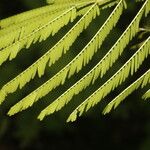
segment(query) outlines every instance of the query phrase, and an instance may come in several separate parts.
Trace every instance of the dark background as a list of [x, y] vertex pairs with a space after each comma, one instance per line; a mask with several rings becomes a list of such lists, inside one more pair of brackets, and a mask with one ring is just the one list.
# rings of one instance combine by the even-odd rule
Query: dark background
[[[96, 53], [93, 60], [81, 71], [75, 76], [68, 80], [65, 85], [60, 87], [53, 91], [31, 108], [12, 117], [8, 117], [6, 114], [10, 107], [58, 72], [66, 64], [79, 53], [86, 44], [96, 32], [100, 26], [106, 19], [112, 10], [113, 8], [102, 11], [101, 16], [94, 20], [87, 30], [83, 32], [81, 36], [72, 46], [70, 51], [59, 60], [56, 65], [46, 69], [46, 74], [40, 79], [36, 77], [31, 83], [26, 85], [22, 90], [19, 90], [15, 93], [10, 95], [0, 107], [0, 150], [13, 150], [24, 149], [41, 150], [45, 149], [56, 150], [60, 149], [73, 150], [81, 149], [90, 150], [96, 149], [137, 150], [150, 150], [150, 104], [148, 101], [144, 101], [140, 98], [144, 92], [148, 89], [148, 86], [142, 90], [138, 90], [132, 94], [115, 110], [105, 116], [101, 113], [106, 104], [123, 89], [136, 79], [149, 68], [148, 58], [143, 64], [133, 78], [131, 76], [123, 85], [109, 95], [99, 104], [73, 123], [66, 123], [65, 121], [71, 111], [74, 108], [109, 78], [115, 72], [122, 66], [137, 49], [131, 49], [131, 45], [135, 45], [145, 39], [149, 34], [144, 34], [143, 38], [139, 38], [140, 33], [127, 47], [124, 53], [106, 75], [103, 79], [99, 79], [96, 84], [92, 85], [77, 96], [75, 96], [70, 104], [59, 112], [53, 115], [47, 117], [41, 122], [36, 119], [37, 116], [41, 110], [47, 106], [50, 102], [54, 100], [81, 77], [82, 75], [86, 73], [99, 61], [115, 42], [131, 21], [141, 6], [141, 3], [137, 4], [132, 2], [128, 3], [129, 9], [125, 11], [116, 27], [112, 31], [102, 46], [101, 50]], [[44, 42], [33, 45], [29, 50], [25, 49], [21, 51], [16, 59], [10, 62], [4, 63], [0, 68], [0, 88], [19, 73], [25, 69], [41, 56], [67, 32], [73, 24], [73, 23], [66, 27], [65, 27], [57, 34], [52, 38], [50, 38]], [[46, 5], [45, 0], [0, 0], [0, 19], [2, 19], [28, 10]], [[145, 19], [143, 18], [140, 27], [149, 26], [149, 22], [150, 18]]]

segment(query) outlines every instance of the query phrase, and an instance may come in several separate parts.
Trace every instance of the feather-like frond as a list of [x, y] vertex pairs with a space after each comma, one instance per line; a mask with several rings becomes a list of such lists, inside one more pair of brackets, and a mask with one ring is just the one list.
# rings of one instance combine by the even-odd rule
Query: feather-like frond
[[[67, 66], [57, 73], [54, 77], [49, 80], [43, 85], [35, 91], [21, 101], [20, 103], [25, 102], [25, 103], [28, 101], [29, 97], [32, 97], [32, 95], [38, 94], [38, 97], [37, 95], [35, 100], [34, 98], [33, 101], [37, 101], [37, 100], [45, 95], [49, 92], [54, 88], [61, 84], [63, 84], [67, 75], [70, 69], [71, 70], [73, 71], [71, 72], [75, 72], [77, 67], [79, 67], [79, 65], [82, 58], [83, 60], [84, 53], [86, 50], [85, 48], [84, 51], [77, 55]], [[73, 28], [73, 29], [69, 30], [72, 32], [67, 32], [69, 33], [65, 36], [66, 40], [66, 41], [71, 42], [70, 44], [75, 40], [80, 33], [81, 32], [82, 32], [84, 28], [86, 29], [87, 27], [93, 19], [94, 17], [95, 19], [96, 15], [99, 15], [99, 9], [97, 5], [96, 6], [96, 2], [81, 19]], [[62, 54], [63, 48], [64, 46], [64, 54], [68, 48], [68, 44], [66, 45], [61, 45], [64, 43], [68, 43], [63, 41], [65, 40], [62, 40], [61, 43], [60, 48], [53, 52], [52, 54], [53, 58], [55, 56], [60, 57], [61, 53]], [[51, 58], [50, 62], [50, 66], [53, 63], [54, 59]], [[58, 53], [58, 50], [60, 50], [60, 54], [58, 54], [56, 56], [56, 52]], [[69, 40], [72, 39], [73, 41]], [[39, 93], [40, 90], [40, 95]], [[28, 107], [30, 106], [29, 104]], [[78, 35], [77, 33], [78, 31]], [[40, 64], [39, 66], [41, 66]], [[82, 54], [82, 57], [81, 55]], [[46, 66], [46, 63], [45, 64]], [[80, 68], [81, 70], [81, 67]], [[13, 84], [12, 85], [13, 87]], [[21, 110], [21, 107], [20, 108]]]
[[[24, 85], [32, 79], [33, 79], [37, 71], [40, 78], [44, 73], [46, 65], [49, 61], [49, 67], [57, 61], [63, 54], [67, 52], [72, 44], [84, 29], [86, 29], [92, 20], [100, 13], [99, 10], [98, 6], [96, 4], [92, 5], [85, 15], [80, 19], [60, 41], [45, 54], [33, 64], [23, 72], [16, 77], [5, 85], [3, 87], [1, 90], [7, 95], [7, 94], [12, 93], [16, 91], [19, 86], [20, 90]], [[3, 99], [0, 98], [0, 103], [5, 99]], [[63, 73], [63, 70], [62, 72], [62, 74], [59, 73], [60, 78]], [[81, 59], [76, 59], [77, 62], [77, 60], [79, 61]], [[71, 62], [69, 66], [73, 65], [72, 64]], [[64, 69], [65, 72], [67, 70], [65, 69]], [[75, 64], [74, 60], [73, 63]], [[67, 69], [69, 68], [67, 67], [66, 67]], [[80, 55], [77, 57], [78, 58]]]
[[145, 99], [150, 99], [150, 88], [143, 96], [142, 98]]
[[[31, 18], [32, 19], [27, 19], [23, 21], [9, 25], [10, 26], [5, 28], [1, 30], [0, 31], [0, 49], [4, 48], [22, 39], [41, 27], [42, 27], [49, 22], [53, 20], [59, 16], [66, 10], [67, 10], [74, 5], [79, 5], [79, 4], [69, 3], [70, 4], [65, 4], [62, 6], [58, 5], [57, 4], [55, 8], [54, 6], [48, 7], [46, 6], [42, 9], [41, 14], [38, 15]], [[91, 3], [89, 2], [84, 3], [80, 4], [80, 8], [82, 5], [82, 7], [87, 5]], [[15, 17], [12, 19], [15, 20]], [[78, 13], [77, 15], [79, 15]], [[34, 13], [34, 10], [33, 11]]]
[[22, 22], [26, 22], [24, 21], [28, 22], [28, 20], [35, 18], [39, 16], [41, 16], [46, 13], [55, 11], [56, 10], [61, 8], [62, 7], [64, 6], [59, 7], [61, 6], [59, 4], [58, 6], [54, 5], [56, 6], [50, 5], [46, 6], [45, 6], [38, 8], [25, 12], [24, 12], [20, 14], [18, 14], [8, 18], [0, 20], [0, 28], [3, 29], [11, 26], [12, 25], [17, 25]]
[[[51, 79], [45, 84], [43, 85], [32, 93], [17, 104], [11, 109], [16, 111], [12, 113], [16, 113], [20, 110], [23, 110], [30, 106], [36, 101], [40, 98], [44, 96], [50, 92], [50, 91], [64, 82], [66, 78], [72, 76], [74, 73], [79, 71], [80, 69], [81, 71], [82, 66], [87, 64], [94, 54], [102, 44], [102, 43], [107, 35], [108, 35], [110, 31], [114, 26], [117, 22], [119, 18], [122, 13], [124, 5], [122, 0], [117, 6], [113, 12], [100, 29], [96, 34], [86, 46], [68, 65], [59, 72]], [[27, 103], [32, 95], [36, 95], [38, 94], [35, 99], [31, 99], [33, 100], [27, 107]], [[93, 15], [91, 13], [91, 16], [87, 16], [91, 19]], [[44, 94], [39, 91], [45, 91]], [[26, 105], [24, 108], [24, 103], [26, 103]], [[42, 94], [39, 95], [38, 93], [42, 93]], [[95, 10], [94, 12], [96, 12]]]
[[[95, 44], [96, 45], [95, 48], [92, 46], [91, 47], [89, 50], [89, 53], [87, 50], [85, 54], [88, 52], [88, 57], [93, 55], [94, 54], [90, 55], [89, 55], [92, 50], [92, 48], [97, 51], [97, 47], [98, 49], [101, 45], [104, 39], [108, 34], [109, 32], [112, 28], [117, 22], [120, 17], [121, 13], [122, 15], [123, 7], [123, 1], [121, 1], [116, 7], [114, 11], [113, 11], [109, 17], [103, 25], [93, 39], [91, 43]], [[66, 92], [65, 94], [52, 103], [53, 104], [49, 107], [49, 110], [54, 106], [57, 106], [54, 104], [58, 104], [58, 108], [63, 107], [64, 104], [65, 106], [65, 100], [64, 103], [61, 103], [59, 99], [61, 99], [61, 98], [66, 100], [66, 102], [69, 97], [69, 100], [72, 96], [71, 97], [69, 93], [65, 98]], [[70, 88], [69, 92], [70, 91], [78, 93], [77, 91], [80, 89], [80, 85], [75, 88]], [[82, 62], [83, 62], [84, 65], [87, 61], [86, 59], [83, 59], [84, 61], [80, 61], [81, 63], [80, 65], [82, 66]], [[52, 110], [56, 111], [57, 109], [56, 107]], [[49, 111], [49, 112], [50, 113], [54, 112], [53, 111]], [[95, 37], [99, 37], [98, 40]], [[98, 44], [98, 45], [96, 44], [95, 42], [99, 43]], [[115, 20], [115, 22], [112, 21]], [[113, 19], [116, 18], [118, 19]], [[88, 45], [90, 45], [89, 43]]]
[[[150, 68], [147, 72], [142, 75], [142, 76], [129, 86], [115, 98], [107, 105], [103, 112], [105, 114], [109, 113], [113, 108], [116, 109], [116, 108], [124, 99], [138, 88], [141, 87], [143, 88], [145, 86], [149, 83], [150, 83]], [[145, 98], [147, 98], [148, 94], [147, 95], [146, 93]]]
[[[102, 77], [106, 72], [108, 70], [121, 54], [126, 46], [132, 39], [138, 31], [139, 25], [140, 20], [144, 12], [143, 7], [142, 7], [139, 12], [135, 17], [133, 20], [122, 35], [121, 36], [114, 45], [102, 59], [94, 68], [81, 79], [70, 88], [62, 95], [56, 100], [46, 108], [46, 112], [49, 112], [46, 114], [50, 114], [54, 112], [59, 110], [71, 100], [73, 96], [77, 94], [90, 85], [91, 81], [93, 84], [95, 81], [99, 76]], [[145, 5], [144, 6], [145, 8]]]
[[72, 7], [51, 21], [42, 26], [34, 31], [30, 34], [22, 38], [11, 45], [5, 48], [0, 51], [0, 65], [4, 62], [9, 58], [9, 60], [11, 60], [16, 57], [18, 53], [22, 48], [26, 48], [30, 47], [31, 44], [36, 42], [38, 41], [42, 41], [48, 38], [50, 35], [51, 34], [53, 35], [58, 32], [58, 30], [64, 26], [65, 25], [69, 23], [69, 21], [73, 21], [76, 17], [76, 7], [74, 6]]
[[[51, 21], [55, 19], [57, 16], [61, 15], [64, 11], [65, 10], [69, 9], [67, 8], [62, 8], [60, 9], [58, 10], [60, 11], [57, 11], [45, 14], [44, 16], [44, 14], [41, 16], [37, 17], [33, 19], [28, 20], [25, 22], [21, 22], [21, 23], [16, 25], [12, 25], [8, 27], [3, 29], [4, 30], [0, 30], [0, 41], [1, 41], [0, 45], [0, 49], [4, 49], [4, 48], [9, 46], [10, 45], [11, 45], [16, 42], [22, 39], [26, 36], [27, 36], [32, 33], [32, 32], [45, 25], [46, 23]], [[27, 22], [29, 23], [26, 23]]]
[[[0, 90], [0, 104], [5, 100], [7, 95], [14, 92], [18, 89], [21, 89], [37, 75], [40, 77], [44, 75], [46, 66], [50, 66], [55, 63], [67, 52], [72, 48], [70, 48], [83, 31], [86, 30], [90, 23], [99, 15], [101, 10], [117, 5], [101, 27], [100, 26], [97, 32], [80, 52], [65, 66], [47, 81], [16, 104], [10, 108], [8, 115], [13, 115], [32, 106], [36, 102], [59, 86], [64, 84], [67, 79], [76, 74], [85, 66], [90, 62], [96, 52], [100, 50], [101, 46], [110, 32], [119, 21], [120, 17], [124, 11], [129, 6], [126, 0], [47, 0], [48, 6], [43, 7], [20, 14], [4, 19], [0, 20], [0, 65], [2, 65], [5, 61], [14, 59], [23, 48], [28, 49], [32, 44], [46, 40], [49, 36], [53, 36], [63, 27], [71, 22], [76, 21], [66, 34], [51, 48], [47, 52], [24, 71], [4, 85]], [[135, 4], [137, 2], [143, 3], [142, 7], [129, 25], [115, 43], [105, 55], [93, 68], [74, 84], [71, 86], [61, 95], [43, 110], [41, 112], [37, 118], [42, 121], [44, 117], [62, 109], [67, 104], [70, 102], [74, 95], [78, 94], [90, 85], [95, 83], [98, 78], [102, 78], [122, 54], [126, 47], [136, 35], [139, 32], [143, 32], [139, 26], [141, 19], [146, 19], [142, 16], [148, 17], [147, 16], [150, 11], [150, 0], [135, 0]], [[133, 49], [138, 49], [133, 56], [113, 75], [102, 85], [96, 90], [71, 113], [67, 121], [73, 121], [98, 103], [112, 91], [123, 83], [128, 78], [133, 75], [137, 71], [144, 61], [150, 54], [150, 36], [146, 40], [142, 36], [141, 42]], [[106, 106], [103, 112], [105, 114], [116, 108], [124, 99], [138, 88], [143, 87], [150, 84], [150, 68], [148, 71], [126, 88]], [[141, 97], [144, 99], [150, 99], [150, 89]], [[144, 31], [147, 33], [150, 31]]]
[[[115, 1], [113, 1], [107, 0], [111, 2], [107, 3], [107, 1], [102, 1], [96, 4], [100, 7], [101, 10], [109, 8], [117, 4], [119, 2]], [[81, 9], [79, 9], [81, 10], [77, 12], [78, 16], [85, 14], [87, 10], [88, 10], [90, 6], [86, 6], [88, 7], [85, 7]], [[93, 2], [92, 0], [91, 3]]]
[[[51, 5], [45, 6], [38, 8], [28, 11], [15, 15], [5, 19], [0, 20], [0, 29], [3, 29], [9, 27], [13, 25], [20, 25], [20, 23], [24, 22], [28, 23], [28, 21], [37, 17], [40, 17], [48, 13], [52, 13], [56, 11], [58, 11], [64, 8], [70, 7], [77, 4], [77, 5], [79, 4], [84, 6], [85, 5], [91, 3], [93, 3], [93, 1], [87, 1], [83, 0], [79, 2], [75, 2], [71, 1], [70, 3], [66, 3], [59, 5], [57, 2], [57, 5]], [[1, 34], [1, 30], [0, 32]]]
[[[63, 5], [64, 4], [73, 2], [74, 3], [86, 2], [88, 0], [62, 0], [64, 1], [60, 0], [47, 0], [47, 3], [52, 4]], [[93, 2], [97, 2], [96, 3], [101, 5], [103, 3], [116, 1], [118, 3], [119, 0], [89, 0], [89, 1]]]
[[77, 117], [77, 115], [81, 116], [82, 115], [84, 111], [88, 111], [90, 108], [94, 106], [110, 93], [113, 90], [117, 87], [123, 82], [125, 81], [125, 80], [129, 75], [130, 74], [132, 75], [133, 73], [137, 71], [137, 70], [145, 59], [150, 53], [150, 36], [139, 49], [122, 67], [108, 80], [97, 90], [83, 102], [72, 112], [67, 121], [75, 121]]
[[[86, 0], [62, 0], [64, 1], [60, 0], [47, 0], [47, 3], [51, 4], [62, 5], [68, 3], [68, 4], [73, 3], [78, 3], [88, 1]], [[92, 0], [90, 1], [94, 2], [96, 1]]]
[[[93, 3], [93, 0], [92, 2], [84, 1], [82, 2], [81, 0], [81, 3], [76, 3], [78, 4], [71, 3], [70, 10], [68, 7], [67, 11], [63, 10], [63, 7], [55, 12], [54, 15], [52, 12], [52, 15], [47, 15], [47, 17], [43, 18], [45, 21], [42, 20], [42, 18], [40, 19], [35, 19], [37, 20], [35, 23], [34, 19], [31, 24], [25, 25], [24, 23], [16, 30], [14, 30], [9, 33], [9, 32], [5, 35], [0, 36], [1, 41], [3, 41], [0, 44], [0, 65], [8, 59], [11, 60], [15, 58], [20, 50], [23, 48], [29, 48], [31, 44], [36, 42], [38, 41], [40, 42], [47, 39], [50, 35], [52, 35], [56, 34], [59, 30], [61, 28], [66, 25], [71, 21], [71, 22], [79, 15], [81, 15], [80, 10], [78, 14], [76, 10], [82, 7]], [[61, 10], [65, 12], [61, 14]], [[6, 29], [7, 31], [12, 30], [10, 29]], [[101, 3], [104, 4], [105, 4], [105, 2]], [[8, 21], [5, 22], [9, 22], [9, 18]], [[20, 25], [16, 25], [17, 27]], [[84, 7], [83, 10], [85, 9]], [[58, 12], [58, 17], [57, 15]]]
[[60, 5], [67, 3], [75, 2], [79, 2], [83, 0], [62, 0], [64, 1], [60, 0], [46, 0], [47, 3], [52, 4], [62, 4]]

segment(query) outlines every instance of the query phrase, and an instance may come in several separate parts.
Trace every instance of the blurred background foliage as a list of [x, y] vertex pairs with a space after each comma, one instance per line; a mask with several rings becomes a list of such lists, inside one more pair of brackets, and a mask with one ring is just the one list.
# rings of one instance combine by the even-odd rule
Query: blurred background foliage
[[[117, 69], [121, 67], [137, 49], [138, 46], [132, 46], [137, 44], [147, 38], [148, 34], [139, 33], [129, 45], [126, 49], [124, 53], [115, 64], [109, 73], [107, 73], [103, 80], [99, 79], [95, 84], [86, 89], [77, 96], [75, 96], [70, 104], [64, 109], [57, 113], [48, 117], [41, 122], [36, 119], [37, 116], [41, 110], [61, 94], [69, 87], [79, 79], [93, 67], [107, 52], [131, 21], [141, 6], [141, 3], [128, 2], [129, 9], [125, 11], [116, 27], [112, 31], [102, 46], [102, 48], [94, 55], [94, 59], [76, 75], [70, 78], [65, 85], [61, 86], [53, 91], [32, 107], [12, 117], [8, 117], [6, 114], [9, 108], [14, 104], [47, 80], [55, 74], [72, 59], [78, 54], [106, 19], [112, 10], [112, 8], [102, 11], [101, 15], [94, 20], [87, 30], [82, 33], [82, 34], [73, 45], [68, 53], [54, 65], [50, 68], [46, 68], [46, 74], [41, 78], [36, 78], [28, 84], [22, 89], [13, 94], [11, 94], [0, 108], [0, 150], [11, 150], [26, 149], [39, 150], [48, 149], [52, 150], [63, 149], [67, 150], [86, 149], [86, 150], [99, 149], [134, 150], [150, 150], [150, 102], [142, 101], [140, 97], [148, 87], [145, 87], [142, 91], [138, 90], [132, 94], [114, 111], [110, 114], [103, 116], [101, 113], [103, 109], [109, 101], [123, 89], [138, 77], [146, 70], [150, 67], [149, 57], [144, 63], [135, 76], [128, 79], [123, 85], [106, 97], [104, 101], [92, 109], [86, 114], [73, 123], [66, 123], [65, 121], [70, 112], [82, 101], [94, 91], [99, 85], [104, 83]], [[0, 68], [0, 87], [17, 75], [41, 56], [51, 47], [72, 27], [74, 23], [70, 23], [68, 26], [61, 29], [56, 36], [52, 37], [41, 43], [35, 44], [28, 50], [25, 49], [21, 51], [16, 59], [10, 62], [4, 63]], [[1, 19], [29, 10], [46, 5], [45, 0], [0, 0], [0, 19]], [[141, 27], [150, 27], [150, 15], [147, 19], [143, 19], [141, 23]]]

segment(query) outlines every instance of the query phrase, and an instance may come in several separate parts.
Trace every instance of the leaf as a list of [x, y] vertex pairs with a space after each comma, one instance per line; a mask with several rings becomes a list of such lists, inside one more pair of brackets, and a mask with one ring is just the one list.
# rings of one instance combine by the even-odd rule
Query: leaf
[[[95, 40], [89, 44], [89, 52], [86, 51], [85, 55], [89, 57], [93, 55], [91, 50], [93, 49], [93, 50], [97, 51], [98, 47], [99, 49], [100, 47], [103, 42], [103, 41], [110, 31], [114, 26], [117, 22], [122, 13], [124, 5], [123, 6], [123, 1], [120, 1], [120, 2], [116, 7], [104, 24], [102, 26], [95, 36]], [[88, 86], [90, 83], [94, 74], [91, 74], [93, 75], [87, 77], [86, 80], [84, 77], [83, 82], [81, 80], [74, 85], [70, 88], [62, 95], [51, 104], [43, 110], [39, 116], [40, 119], [42, 117], [40, 116], [44, 116], [54, 113], [50, 110], [53, 109], [54, 105], [56, 106], [55, 102], [56, 103], [58, 104], [57, 107], [61, 108], [71, 100], [74, 94], [77, 94], [86, 87], [84, 85]], [[84, 59], [84, 66], [85, 65], [89, 59], [85, 58], [87, 59]], [[81, 66], [82, 64], [83, 61], [80, 61], [80, 64]], [[70, 72], [71, 76], [73, 74], [70, 70], [71, 74]], [[114, 18], [116, 18], [115, 20], [114, 22]], [[95, 48], [93, 48], [94, 45]], [[57, 110], [58, 109], [54, 110], [57, 111]], [[93, 46], [92, 45], [93, 43]]]
[[[33, 10], [4, 19], [0, 21], [0, 65], [7, 60], [11, 60], [15, 58], [22, 48], [28, 48], [34, 43], [43, 41], [50, 35], [54, 35], [64, 26], [73, 21], [78, 17], [78, 21], [63, 38], [44, 55], [19, 75], [3, 86], [0, 91], [0, 104], [4, 101], [7, 95], [14, 92], [19, 88], [22, 88], [35, 77], [36, 73], [40, 77], [45, 74], [45, 69], [49, 64], [49, 67], [57, 61], [64, 54], [70, 49], [70, 47], [83, 30], [87, 28], [92, 21], [99, 13], [99, 8], [100, 10], [117, 5], [114, 10], [99, 30], [77, 56], [73, 59], [62, 69], [45, 83], [24, 98], [11, 108], [8, 114], [13, 115], [32, 106], [36, 102], [60, 85], [65, 83], [66, 80], [76, 73], [77, 73], [86, 65], [87, 65], [101, 46], [109, 33], [117, 23], [124, 9], [128, 7], [125, 0], [62, 0], [49, 0], [49, 6], [44, 7]], [[150, 10], [150, 0], [137, 0], [134, 2], [144, 2], [140, 10], [127, 28], [105, 56], [101, 59], [97, 65], [93, 68], [78, 81], [52, 103], [43, 110], [38, 117], [41, 121], [46, 116], [62, 109], [65, 105], [69, 103], [73, 96], [78, 94], [88, 86], [95, 83], [98, 78], [102, 78], [105, 74], [112, 66], [123, 52], [128, 43], [132, 40], [139, 31], [139, 25], [140, 21], [143, 16], [147, 17]], [[126, 80], [131, 75], [135, 73], [150, 53], [149, 47], [150, 47], [149, 41], [150, 37], [146, 41], [142, 41], [137, 47], [138, 51], [107, 81], [101, 86], [72, 112], [67, 121], [74, 121], [85, 112], [102, 100], [107, 95]], [[107, 114], [112, 108], [116, 108], [129, 94], [138, 88], [149, 84], [150, 75], [148, 71], [124, 90], [110, 103], [104, 111]], [[148, 90], [143, 97], [145, 99], [150, 97], [150, 90]]]
[[0, 20], [0, 27], [1, 29], [9, 27], [13, 25], [18, 25], [20, 23], [25, 21], [26, 22], [27, 22], [32, 19], [37, 17], [41, 16], [46, 13], [55, 11], [56, 10], [61, 8], [63, 6], [57, 5], [59, 6], [47, 5], [49, 6], [45, 6], [38, 8], [28, 11], [24, 12], [20, 14], [18, 14], [8, 18]]
[[[78, 72], [82, 67], [82, 63], [80, 62], [83, 62], [86, 57], [87, 62], [88, 63], [90, 59], [91, 58], [87, 58], [88, 57], [84, 54], [88, 52], [90, 52], [89, 56], [93, 55], [94, 53], [94, 49], [92, 52], [90, 48], [91, 42], [94, 46], [94, 42], [92, 41], [96, 41], [96, 37], [93, 37], [93, 38], [89, 43], [74, 59], [65, 67], [54, 76], [50, 79], [44, 84], [36, 90], [31, 93], [32, 96], [32, 93], [36, 93], [38, 95], [35, 100], [35, 102], [39, 99], [47, 94], [53, 89], [60, 85], [61, 84], [63, 84], [67, 76], [69, 77], [75, 73], [76, 71]], [[93, 14], [95, 14], [99, 15], [99, 9], [97, 5], [95, 3], [89, 10], [86, 14], [87, 15], [83, 16], [81, 24], [76, 28], [75, 32], [76, 33], [77, 33], [76, 31], [79, 31], [80, 28], [82, 30], [79, 33], [85, 28], [86, 28], [93, 19]], [[24, 102], [21, 104], [25, 103], [28, 98], [28, 96], [21, 100]], [[5, 88], [4, 92], [5, 91], [9, 91]], [[78, 36], [78, 34], [72, 34]], [[67, 35], [66, 37], [68, 37]], [[70, 40], [70, 37], [69, 38]]]
[[88, 1], [86, 0], [62, 0], [64, 1], [60, 0], [47, 0], [47, 3], [52, 4], [63, 5], [67, 3], [69, 4], [72, 3], [80, 3]]
[[9, 114], [11, 117], [12, 113], [15, 113], [20, 109], [24, 109], [22, 108], [24, 107], [25, 108], [30, 107], [28, 106], [32, 106], [33, 103], [35, 98], [36, 98], [36, 94], [32, 94], [34, 95], [30, 95], [29, 100], [28, 98], [28, 102], [27, 100], [25, 105], [24, 103], [24, 106], [22, 107], [22, 104], [20, 103], [17, 104], [15, 109], [12, 108], [11, 110], [11, 114], [10, 112], [8, 112], [8, 116]]
[[145, 73], [138, 79], [129, 86], [115, 98], [107, 105], [103, 112], [105, 114], [109, 113], [114, 107], [115, 110], [117, 106], [128, 96], [138, 88], [141, 86], [143, 88], [145, 86], [149, 83], [150, 83], [150, 77], [149, 79], [150, 75], [150, 69]]
[[143, 96], [142, 98], [145, 99], [149, 99], [150, 97], [150, 88]]
[[[27, 83], [32, 79], [33, 79], [37, 71], [38, 71], [39, 78], [40, 77], [44, 74], [46, 65], [49, 61], [49, 67], [57, 61], [62, 55], [68, 51], [70, 47], [83, 30], [87, 28], [90, 23], [93, 19], [93, 16], [91, 15], [95, 14], [96, 11], [98, 16], [99, 15], [98, 6], [95, 4], [91, 6], [91, 7], [84, 16], [80, 19], [60, 41], [45, 54], [40, 58], [33, 64], [28, 68], [16, 77], [9, 82], [3, 86], [1, 90], [5, 91], [7, 94], [12, 93], [12, 90], [11, 90], [14, 84], [14, 82], [17, 82], [19, 87], [20, 84], [20, 89]], [[72, 62], [71, 64], [63, 70], [69, 72], [69, 67], [72, 67]], [[57, 75], [56, 76], [62, 77], [63, 71], [62, 72], [61, 70], [62, 74], [60, 73]], [[81, 59], [77, 58], [81, 55], [79, 54], [75, 60], [78, 61]], [[73, 60], [74, 64], [77, 64], [74, 62]], [[61, 82], [62, 81], [58, 82], [61, 83]], [[85, 25], [86, 23], [86, 27]], [[83, 53], [82, 55], [84, 55]], [[61, 78], [60, 79], [61, 81]]]
[[27, 36], [39, 28], [43, 26], [49, 22], [53, 20], [58, 16], [62, 14], [64, 10], [66, 10], [69, 8], [63, 8], [62, 6], [62, 8], [56, 11], [56, 10], [52, 12], [48, 12], [45, 14], [36, 17], [29, 20], [24, 21], [20, 23], [12, 25], [8, 27], [3, 29], [4, 30], [0, 30], [0, 41], [1, 41], [0, 45], [0, 49], [7, 47]]
[[[99, 102], [106, 96], [115, 88], [119, 86], [121, 83], [125, 81], [125, 79], [129, 76], [130, 72], [132, 76], [132, 71], [133, 69], [137, 70], [142, 63], [147, 57], [150, 53], [150, 48], [149, 50], [150, 42], [150, 36], [139, 49], [122, 67], [108, 80], [101, 86], [90, 96], [75, 109], [73, 112], [73, 114], [75, 110], [77, 116], [78, 112], [81, 115], [83, 112], [83, 108], [85, 112], [86, 111], [88, 110]], [[138, 66], [135, 66], [135, 59], [138, 55]], [[67, 120], [72, 120], [69, 116], [69, 119]], [[82, 109], [82, 112], [82, 113], [79, 112], [81, 112]]]
[[[46, 24], [45, 24], [39, 28], [34, 31], [30, 34], [17, 41], [11, 45], [5, 48], [0, 51], [0, 56], [3, 55], [4, 52], [5, 54], [5, 50], [8, 54], [7, 57], [2, 58], [0, 57], [0, 65], [5, 61], [7, 60], [10, 55], [10, 60], [11, 60], [16, 57], [16, 55], [12, 55], [12, 53], [18, 54], [19, 51], [23, 48], [29, 48], [31, 44], [37, 42], [38, 40], [41, 41], [47, 39], [50, 35], [50, 34], [54, 35], [57, 31], [65, 25], [69, 23], [69, 21], [73, 21], [75, 19], [76, 15], [75, 16], [76, 11], [76, 7], [72, 6], [74, 7], [72, 7], [60, 15], [56, 18]], [[15, 49], [12, 48], [16, 47], [15, 48]]]

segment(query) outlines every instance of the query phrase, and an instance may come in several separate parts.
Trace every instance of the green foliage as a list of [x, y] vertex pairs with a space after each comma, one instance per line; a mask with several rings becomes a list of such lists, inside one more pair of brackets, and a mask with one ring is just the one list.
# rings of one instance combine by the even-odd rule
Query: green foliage
[[[32, 106], [36, 102], [60, 85], [64, 85], [69, 78], [80, 71], [83, 67], [87, 65], [96, 53], [100, 50], [103, 43], [108, 35], [111, 34], [111, 30], [115, 27], [121, 17], [122, 14], [128, 6], [125, 0], [88, 0], [90, 1], [84, 0], [47, 0], [49, 5], [4, 19], [0, 21], [0, 41], [0, 65], [2, 65], [5, 61], [14, 59], [20, 51], [24, 48], [28, 49], [33, 43], [45, 41], [48, 37], [53, 36], [62, 28], [71, 22], [74, 23], [73, 27], [51, 48], [41, 57], [29, 67], [2, 87], [0, 91], [0, 105], [10, 93], [14, 93], [17, 89], [21, 89], [29, 82], [36, 77], [37, 73], [39, 78], [44, 75], [47, 64], [50, 67], [60, 59], [65, 54], [71, 49], [71, 47], [80, 35], [87, 29], [94, 19], [101, 14], [101, 10], [106, 10], [110, 7], [114, 6], [113, 10], [104, 23], [92, 38], [74, 59], [73, 59], [56, 74], [51, 78], [16, 104], [12, 106], [8, 113], [10, 116], [15, 114]], [[102, 78], [118, 59], [121, 56], [125, 49], [132, 40], [140, 31], [140, 21], [148, 16], [150, 9], [150, 0], [139, 0], [142, 4], [142, 6], [135, 17], [115, 43], [101, 60], [87, 73], [53, 102], [42, 111], [38, 117], [42, 121], [44, 117], [61, 109], [72, 100], [73, 96], [78, 94], [90, 85], [95, 83], [98, 78]], [[78, 115], [81, 116], [83, 112], [88, 110], [99, 102], [111, 92], [137, 71], [144, 61], [150, 55], [150, 37], [148, 37], [134, 54], [117, 72], [84, 101], [72, 112], [67, 121], [75, 121]], [[116, 108], [126, 97], [138, 88], [149, 85], [150, 81], [150, 72], [149, 70], [122, 92], [112, 101], [107, 106], [104, 111], [105, 114], [109, 112], [112, 108]], [[150, 96], [150, 89], [142, 97], [147, 100]]]
[[[120, 85], [121, 83], [125, 81], [125, 80], [129, 75], [129, 73], [133, 74], [133, 73], [137, 71], [137, 70], [140, 66], [144, 60], [150, 53], [149, 44], [150, 46], [150, 36], [146, 41], [139, 49], [116, 73], [107, 81], [96, 91], [82, 103], [75, 109], [68, 119], [68, 121], [74, 121], [76, 118], [78, 112], [80, 116], [81, 116], [85, 109], [86, 111], [88, 110], [95, 105], [114, 89]], [[143, 81], [145, 85], [149, 83], [149, 80], [146, 80], [146, 82]], [[130, 93], [128, 90], [127, 94], [129, 95]], [[149, 76], [149, 71], [148, 73], [148, 78]], [[132, 87], [131, 89], [133, 90], [134, 88]]]
[[[113, 100], [108, 104], [104, 111], [104, 114], [109, 113], [113, 107], [116, 108], [125, 98], [135, 90], [141, 86], [142, 88], [148, 83], [150, 83], [150, 77], [149, 79], [150, 74], [150, 70], [149, 70], [137, 80], [128, 87]], [[148, 92], [146, 93], [145, 94], [144, 98], [148, 98]]]
[[143, 99], [147, 99], [150, 98], [150, 90], [149, 90], [143, 95]]

